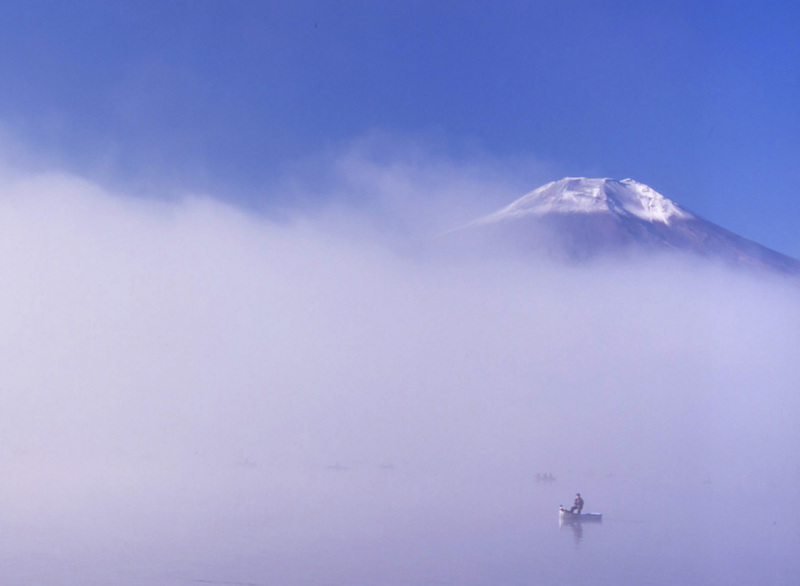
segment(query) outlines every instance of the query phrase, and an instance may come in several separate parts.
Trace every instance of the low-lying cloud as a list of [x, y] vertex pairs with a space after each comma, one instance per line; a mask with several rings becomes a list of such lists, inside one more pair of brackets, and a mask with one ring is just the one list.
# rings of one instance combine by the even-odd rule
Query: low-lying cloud
[[[634, 487], [714, 484], [725, 501], [748, 478], [766, 479], [778, 496], [800, 478], [797, 454], [800, 369], [795, 357], [800, 337], [800, 310], [796, 283], [732, 273], [715, 267], [672, 264], [570, 268], [517, 263], [457, 263], [419, 259], [360, 234], [349, 239], [347, 212], [274, 222], [201, 196], [163, 203], [118, 196], [73, 176], [41, 175], [8, 179], [0, 189], [0, 267], [2, 271], [0, 401], [0, 444], [6, 480], [1, 494], [12, 526], [46, 525], [59, 517], [125, 519], [141, 543], [181, 538], [181, 525], [199, 542], [210, 528], [291, 514], [293, 531], [276, 540], [301, 549], [315, 531], [311, 518], [333, 518], [329, 506], [361, 518], [385, 515], [388, 505], [407, 511], [521, 507], [537, 473], [548, 472], [595, 489], [593, 497], [612, 509], [622, 501], [602, 479], [626, 477]], [[401, 180], [402, 165], [388, 174], [360, 178], [389, 193], [399, 208], [408, 189], [417, 190], [417, 177]], [[85, 534], [116, 534], [98, 520]], [[155, 516], [148, 529], [139, 514]]]

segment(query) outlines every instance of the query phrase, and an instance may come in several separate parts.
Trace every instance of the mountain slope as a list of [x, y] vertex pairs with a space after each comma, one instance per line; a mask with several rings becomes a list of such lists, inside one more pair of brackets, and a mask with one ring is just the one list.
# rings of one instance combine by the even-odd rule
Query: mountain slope
[[694, 215], [649, 187], [630, 179], [619, 181], [610, 179], [566, 178], [542, 186], [504, 208], [445, 235], [442, 240], [449, 249], [488, 254], [521, 254], [532, 258], [543, 257], [558, 261], [583, 262], [606, 257], [630, 258], [658, 254], [680, 253], [721, 261], [730, 266], [782, 272], [800, 275], [800, 261], [771, 250]]

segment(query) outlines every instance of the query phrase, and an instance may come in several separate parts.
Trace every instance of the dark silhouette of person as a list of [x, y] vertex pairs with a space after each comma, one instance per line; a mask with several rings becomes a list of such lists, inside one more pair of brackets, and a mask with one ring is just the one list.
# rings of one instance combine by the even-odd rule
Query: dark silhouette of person
[[580, 514], [584, 506], [584, 502], [580, 494], [581, 493], [577, 493], [572, 507], [570, 510], [571, 513], [575, 513]]

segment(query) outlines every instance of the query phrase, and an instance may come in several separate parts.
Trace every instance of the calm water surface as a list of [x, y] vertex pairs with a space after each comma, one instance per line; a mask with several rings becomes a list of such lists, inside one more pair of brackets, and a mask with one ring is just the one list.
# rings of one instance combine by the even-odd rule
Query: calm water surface
[[281, 487], [276, 473], [230, 469], [215, 482], [174, 485], [174, 491], [120, 501], [109, 491], [75, 497], [72, 512], [59, 501], [32, 523], [17, 519], [6, 524], [1, 568], [5, 583], [56, 585], [145, 584], [159, 586], [202, 584], [394, 585], [605, 584], [800, 584], [800, 521], [797, 513], [766, 504], [781, 491], [780, 483], [761, 483], [763, 487], [718, 486], [712, 482], [658, 482], [636, 478], [587, 478], [581, 485], [588, 509], [604, 512], [604, 522], [558, 526], [557, 505], [571, 501], [577, 478], [567, 478], [543, 485], [523, 475], [466, 474], [453, 484], [453, 477], [366, 466], [361, 469], [316, 471], [291, 486]]

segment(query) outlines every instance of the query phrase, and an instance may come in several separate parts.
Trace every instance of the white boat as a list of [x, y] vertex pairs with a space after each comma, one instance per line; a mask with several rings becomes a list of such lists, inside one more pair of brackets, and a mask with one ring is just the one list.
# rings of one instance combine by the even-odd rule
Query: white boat
[[598, 522], [602, 521], [602, 514], [598, 513], [574, 513], [560, 506], [559, 509], [559, 520], [561, 523], [582, 522]]

